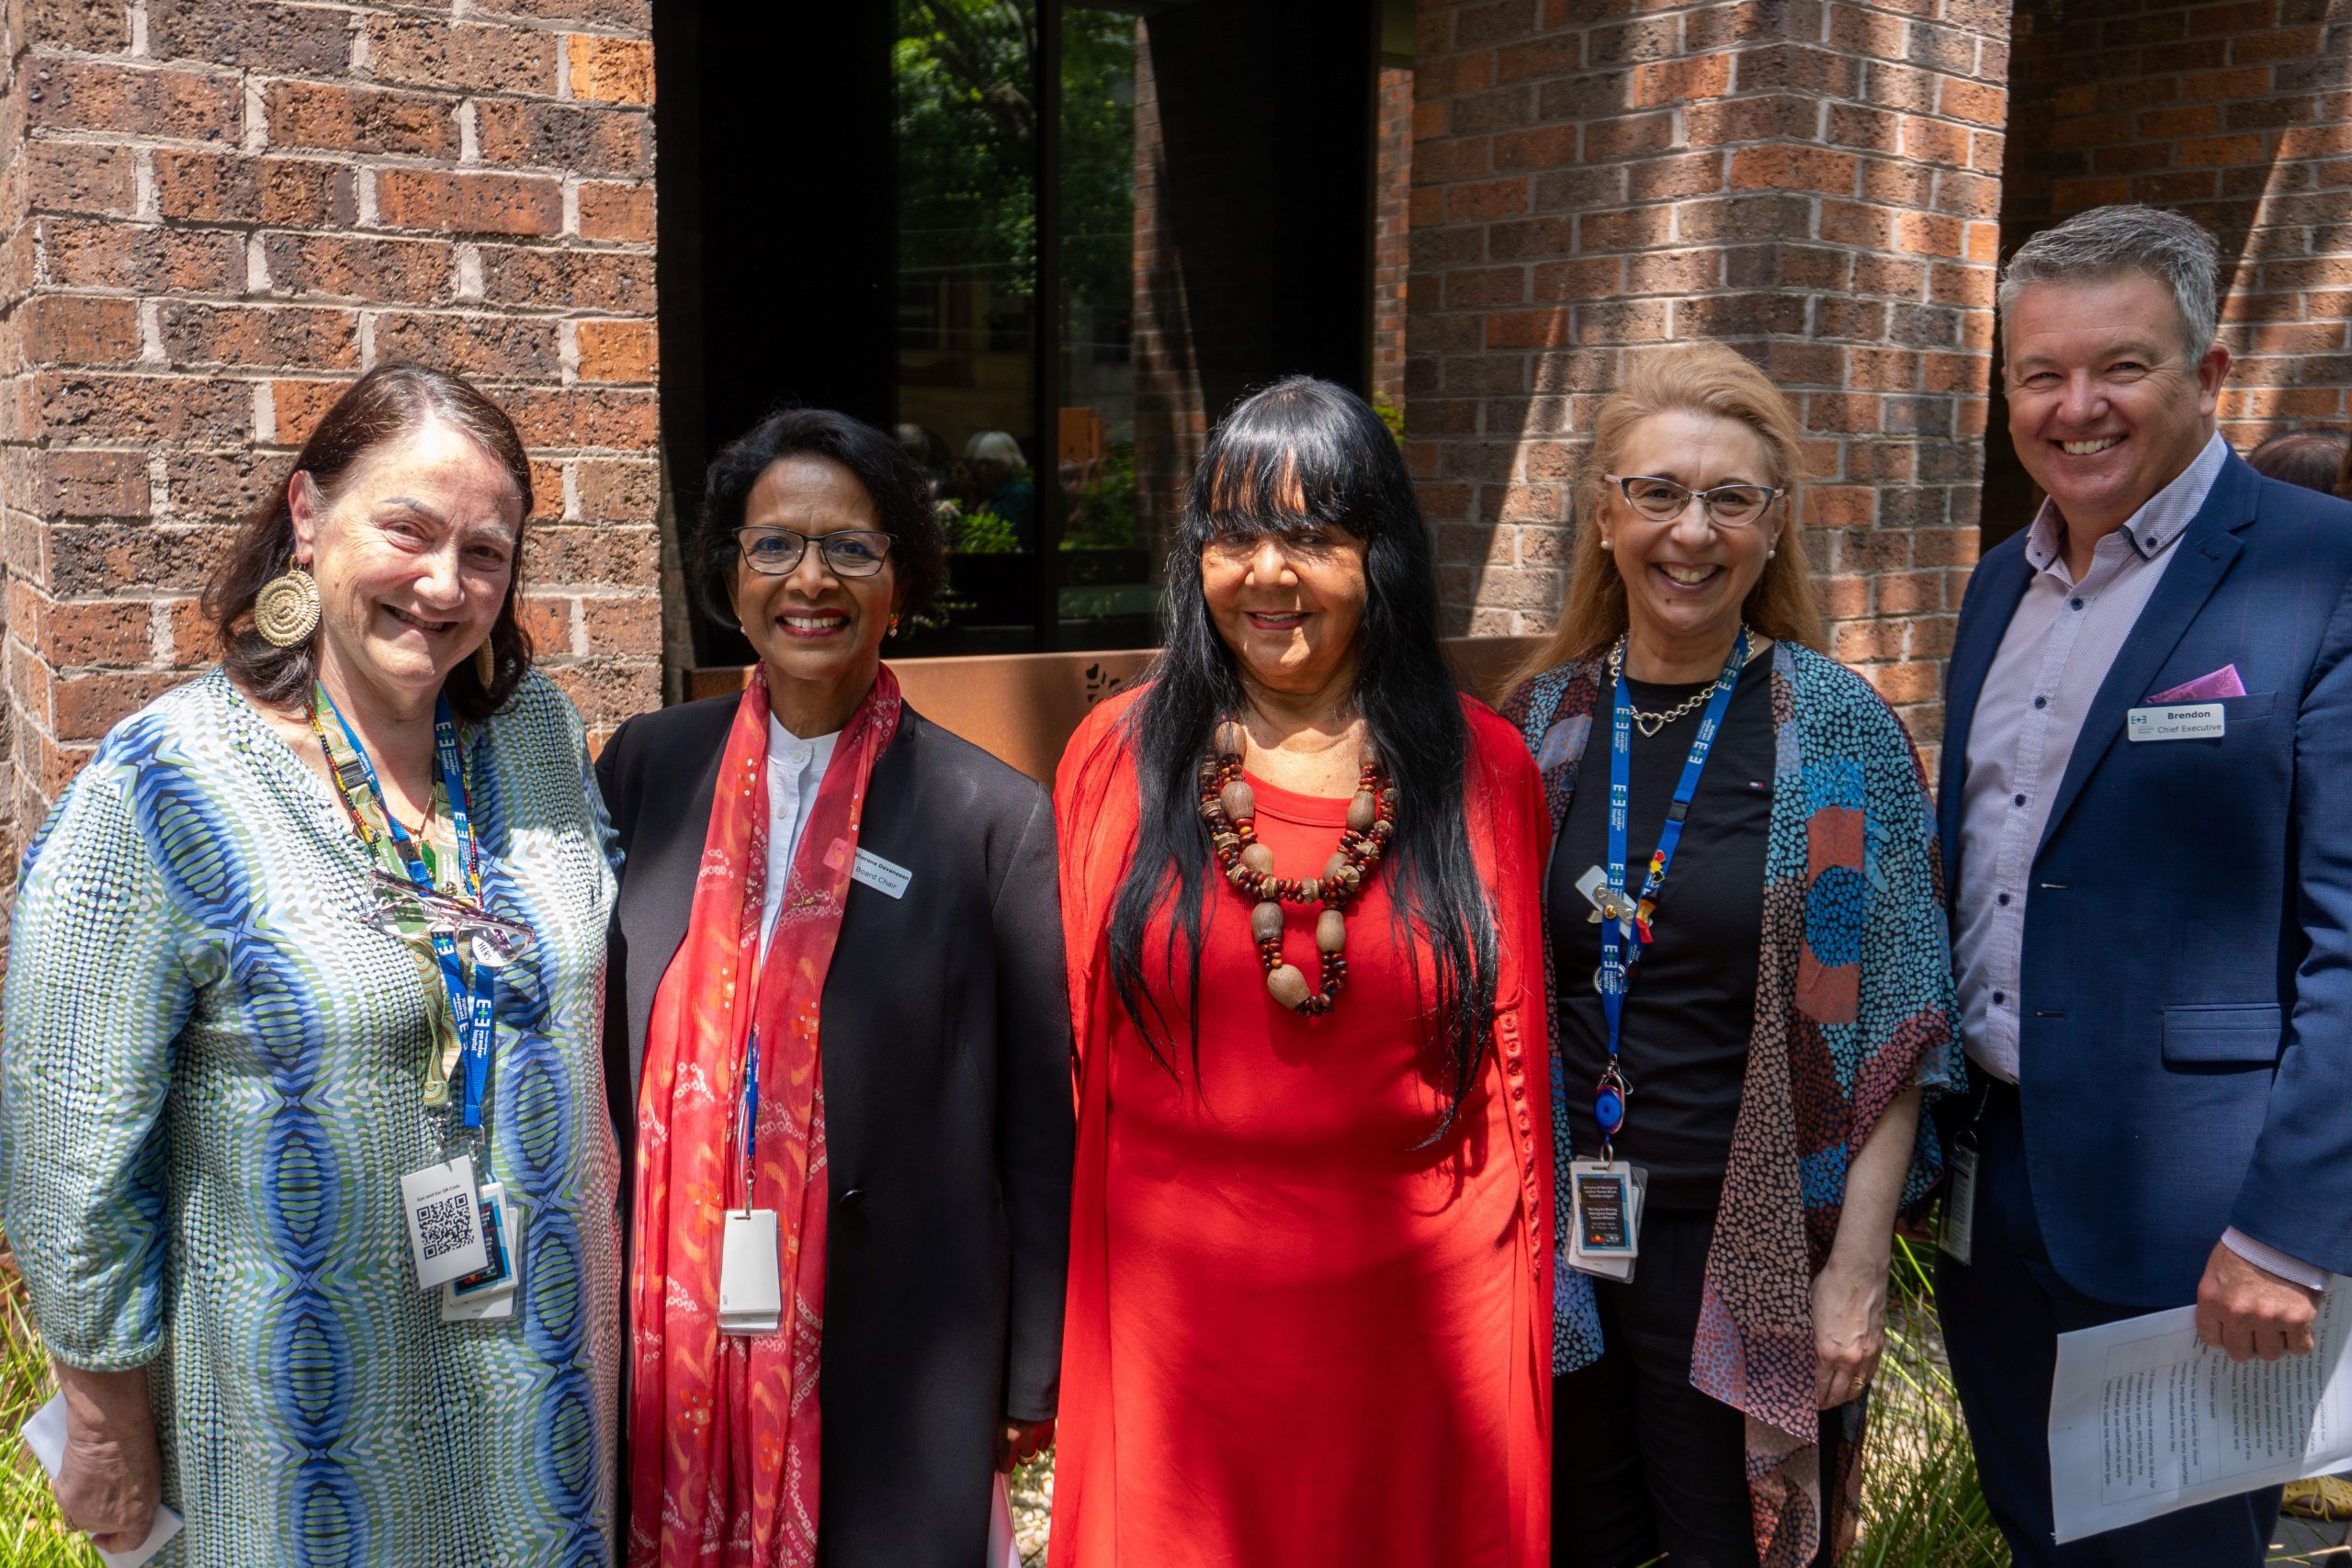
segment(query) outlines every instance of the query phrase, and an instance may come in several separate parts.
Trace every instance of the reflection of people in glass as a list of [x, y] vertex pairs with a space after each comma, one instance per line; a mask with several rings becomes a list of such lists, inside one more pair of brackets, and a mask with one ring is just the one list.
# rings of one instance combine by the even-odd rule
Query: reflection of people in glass
[[971, 486], [967, 509], [992, 513], [1011, 525], [1018, 549], [1031, 548], [1034, 536], [1035, 491], [1033, 476], [1017, 439], [1003, 431], [976, 432], [967, 441], [964, 454]]
[[949, 473], [949, 457], [945, 443], [936, 433], [922, 425], [911, 423], [900, 423], [895, 426], [895, 437], [901, 449], [927, 478], [931, 497], [937, 502]]
[[1545, 813], [1534, 766], [1507, 724], [1457, 694], [1440, 652], [1429, 537], [1396, 444], [1363, 401], [1330, 384], [1296, 378], [1242, 403], [1211, 443], [1192, 489], [1168, 592], [1169, 649], [1150, 684], [1096, 706], [1065, 753], [1056, 792], [1081, 1102], [1052, 1555], [1054, 1564], [1434, 1563], [1503, 1568], [1541, 1561], [1548, 1539], [1552, 1184], [1538, 886]]
[[[1050, 802], [1040, 786], [905, 706], [880, 651], [888, 628], [943, 586], [946, 559], [922, 478], [890, 437], [837, 413], [800, 410], [772, 416], [715, 457], [690, 570], [705, 607], [738, 624], [760, 656], [747, 691], [633, 717], [604, 749], [597, 769], [624, 860], [607, 987], [606, 1073], [631, 1171], [633, 1346], [627, 1561], [637, 1568], [723, 1562], [859, 1567], [978, 1562], [988, 1539], [992, 1467], [1033, 1455], [1049, 1437], [1056, 1395], [1072, 1122]], [[775, 1292], [763, 1317], [727, 1314], [720, 1282], [756, 1269]], [[708, 1540], [751, 1543], [707, 1555]]]

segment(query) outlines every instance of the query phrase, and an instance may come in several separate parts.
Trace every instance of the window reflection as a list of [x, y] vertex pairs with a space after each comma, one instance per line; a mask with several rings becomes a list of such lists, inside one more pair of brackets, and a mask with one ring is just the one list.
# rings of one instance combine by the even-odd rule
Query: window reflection
[[950, 590], [930, 616], [932, 633], [950, 630], [955, 651], [1016, 651], [1035, 646], [1037, 530], [1035, 391], [1037, 117], [1031, 89], [1035, 6], [1005, 0], [899, 0], [893, 56], [899, 232], [896, 385], [899, 439], [929, 474], [953, 552]]
[[1327, 375], [1375, 393], [1391, 419], [1400, 389], [1405, 221], [1400, 151], [1409, 139], [1410, 72], [1380, 56], [1376, 17], [1409, 40], [1409, 6], [1396, 0], [895, 0], [892, 67], [897, 240], [893, 392], [899, 440], [929, 475], [951, 545], [951, 589], [900, 653], [968, 653], [1148, 646], [1156, 640], [1157, 584], [1185, 479], [1215, 417], [1251, 388], [1292, 371]]

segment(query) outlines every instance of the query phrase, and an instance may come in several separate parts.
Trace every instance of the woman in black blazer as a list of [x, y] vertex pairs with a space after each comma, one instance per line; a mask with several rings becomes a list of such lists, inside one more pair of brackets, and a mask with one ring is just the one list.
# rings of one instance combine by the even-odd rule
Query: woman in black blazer
[[625, 1165], [632, 1344], [624, 1421], [628, 1563], [692, 1562], [703, 1539], [750, 1540], [754, 1563], [967, 1567], [986, 1550], [993, 1472], [1049, 1442], [1057, 1389], [1073, 1131], [1069, 1031], [1049, 799], [1042, 787], [903, 705], [878, 653], [884, 636], [944, 582], [944, 552], [923, 479], [886, 434], [836, 413], [799, 410], [770, 417], [715, 458], [689, 569], [707, 606], [741, 624], [761, 657], [748, 693], [645, 714], [620, 728], [596, 766], [624, 861], [609, 953], [605, 1067]]

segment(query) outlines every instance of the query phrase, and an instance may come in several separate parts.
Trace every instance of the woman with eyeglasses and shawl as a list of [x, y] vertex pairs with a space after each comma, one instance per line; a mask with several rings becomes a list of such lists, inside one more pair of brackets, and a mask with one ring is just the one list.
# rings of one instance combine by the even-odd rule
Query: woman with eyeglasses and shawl
[[[1788, 402], [1759, 370], [1723, 345], [1693, 344], [1643, 356], [1596, 416], [1565, 606], [1552, 641], [1504, 707], [1542, 769], [1555, 837], [1543, 887], [1556, 1053], [1553, 1111], [1563, 1231], [1555, 1350], [1559, 1423], [1554, 1501], [1555, 1568], [1631, 1568], [1657, 1558], [1718, 1568], [1833, 1562], [1850, 1532], [1867, 1386], [1884, 1339], [1885, 1289], [1896, 1208], [1924, 1193], [1939, 1162], [1919, 1106], [1963, 1081], [1926, 779], [1902, 725], [1863, 678], [1826, 656], [1793, 502], [1802, 434]], [[1611, 1212], [1628, 1182], [1640, 1190], [1638, 1215]]]
[[744, 694], [649, 713], [621, 727], [597, 765], [625, 859], [613, 927], [607, 1001], [607, 1080], [628, 1169], [630, 1358], [625, 1412], [627, 1562], [638, 1568], [895, 1565], [978, 1561], [989, 1538], [991, 1474], [1049, 1441], [1057, 1397], [1073, 1120], [1051, 808], [1045, 789], [908, 708], [880, 653], [884, 638], [944, 585], [946, 558], [924, 479], [889, 435], [832, 412], [772, 415], [714, 458], [690, 569], [706, 609], [740, 626], [760, 656]]

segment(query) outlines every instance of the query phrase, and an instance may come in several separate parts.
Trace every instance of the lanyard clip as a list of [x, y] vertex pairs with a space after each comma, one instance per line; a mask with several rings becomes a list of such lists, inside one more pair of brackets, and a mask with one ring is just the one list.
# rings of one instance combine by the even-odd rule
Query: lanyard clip
[[1609, 1143], [1623, 1128], [1625, 1119], [1626, 1102], [1630, 1096], [1630, 1087], [1612, 1061], [1605, 1068], [1597, 1084], [1595, 1093], [1595, 1115], [1603, 1141], [1603, 1159], [1609, 1159]]

